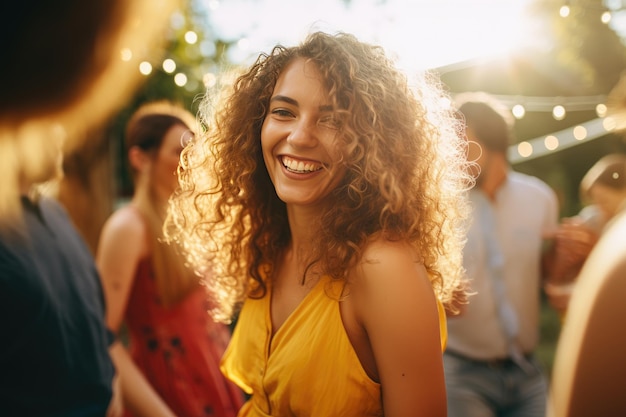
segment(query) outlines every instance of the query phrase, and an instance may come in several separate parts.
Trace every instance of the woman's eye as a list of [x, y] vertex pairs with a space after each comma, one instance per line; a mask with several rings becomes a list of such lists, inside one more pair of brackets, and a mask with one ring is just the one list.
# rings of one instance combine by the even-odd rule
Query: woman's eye
[[271, 111], [271, 114], [275, 115], [279, 117], [292, 117], [293, 115], [290, 111], [282, 108], [276, 108]]

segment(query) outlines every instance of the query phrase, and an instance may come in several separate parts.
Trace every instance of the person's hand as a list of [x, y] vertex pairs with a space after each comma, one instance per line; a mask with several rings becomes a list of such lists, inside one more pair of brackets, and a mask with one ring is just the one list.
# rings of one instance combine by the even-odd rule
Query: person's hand
[[562, 284], [554, 284], [547, 281], [544, 285], [544, 290], [548, 298], [548, 302], [555, 310], [561, 314], [564, 314], [567, 309], [571, 296], [573, 288], [575, 284], [574, 283]]
[[599, 237], [597, 232], [586, 225], [576, 217], [564, 219], [555, 235], [555, 246], [557, 258], [561, 261], [566, 263], [569, 267], [580, 265], [584, 262], [595, 245]]
[[116, 374], [113, 380], [112, 389], [112, 398], [110, 402], [107, 410], [106, 417], [122, 417], [124, 409], [119, 378], [119, 375]]

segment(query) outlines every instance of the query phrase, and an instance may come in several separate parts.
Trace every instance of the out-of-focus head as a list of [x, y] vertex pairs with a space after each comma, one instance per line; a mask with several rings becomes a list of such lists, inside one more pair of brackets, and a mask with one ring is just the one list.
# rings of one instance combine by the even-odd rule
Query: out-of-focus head
[[622, 154], [610, 154], [601, 158], [590, 168], [581, 181], [580, 186], [581, 199], [585, 201], [589, 201], [597, 205], [603, 213], [607, 219], [612, 218], [624, 205], [626, 201], [626, 155]]
[[[181, 106], [165, 101], [145, 103], [133, 113], [126, 126], [125, 135], [125, 145], [127, 150], [133, 147], [137, 147], [146, 153], [160, 148], [167, 133], [174, 125], [182, 125], [188, 130], [190, 135], [193, 135], [196, 127], [196, 121], [194, 116], [188, 111]], [[186, 139], [192, 139], [189, 135]]]
[[85, 132], [96, 127], [126, 104], [141, 79], [137, 66], [140, 61], [160, 51], [157, 47], [164, 39], [161, 33], [166, 27], [169, 17], [179, 4], [178, 0], [91, 0], [34, 0], [25, 2], [5, 1], [0, 4], [0, 47], [3, 57], [0, 68], [0, 176], [3, 182], [0, 188], [0, 225], [19, 215], [19, 196], [29, 185], [49, 179], [57, 172], [61, 146], [69, 150], [86, 138]]
[[498, 154], [507, 158], [508, 147], [513, 142], [513, 133], [514, 119], [508, 108], [493, 96], [484, 92], [465, 92], [455, 96], [454, 103], [458, 116], [465, 124], [465, 137], [468, 142], [467, 155], [468, 161], [474, 164], [469, 167], [471, 173], [477, 180], [477, 184], [481, 183], [480, 175], [488, 166], [491, 154]]
[[6, 1], [1, 3], [0, 48], [4, 64], [0, 66], [0, 126], [4, 128], [42, 119], [61, 118], [60, 123], [66, 122], [72, 125], [88, 126], [101, 121], [123, 104], [141, 78], [137, 68], [138, 63], [154, 52], [150, 47], [157, 47], [163, 40], [156, 35], [164, 32], [168, 18], [179, 2], [175, 0], [138, 0], [130, 2], [123, 0], [94, 0], [90, 1], [72, 0], [34, 0], [30, 1]]
[[177, 182], [175, 174], [178, 166], [180, 154], [185, 145], [192, 139], [195, 133], [196, 123], [194, 116], [182, 107], [166, 101], [158, 101], [142, 105], [131, 117], [126, 126], [125, 135], [125, 145], [128, 153], [130, 166], [133, 175], [137, 181], [140, 172], [146, 174], [145, 181], [157, 184], [164, 188], [167, 195], [175, 189]]
[[483, 147], [494, 152], [498, 152], [506, 154], [508, 147], [512, 142], [513, 136], [512, 130], [514, 125], [514, 120], [512, 115], [506, 106], [505, 106], [493, 96], [484, 92], [467, 92], [456, 95], [454, 99], [455, 105], [465, 122], [467, 130], [472, 134], [472, 138], [478, 142]]

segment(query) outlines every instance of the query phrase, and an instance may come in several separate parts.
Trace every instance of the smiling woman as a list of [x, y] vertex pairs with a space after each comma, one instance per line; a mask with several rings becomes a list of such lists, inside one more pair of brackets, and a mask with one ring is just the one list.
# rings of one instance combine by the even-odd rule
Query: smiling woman
[[397, 69], [381, 47], [361, 42], [350, 34], [314, 32], [296, 47], [277, 46], [268, 54], [261, 54], [256, 62], [237, 79], [211, 113], [205, 114], [208, 130], [183, 150], [179, 176], [181, 188], [170, 201], [168, 226], [169, 240], [178, 242], [219, 302], [211, 313], [226, 320], [239, 313], [233, 337], [221, 363], [224, 374], [252, 396], [238, 415], [251, 417], [301, 415], [330, 416], [445, 416], [447, 409], [441, 350], [447, 340], [444, 307], [465, 299], [461, 252], [466, 204], [463, 196], [468, 180], [465, 168], [464, 143], [457, 135], [457, 121], [440, 91], [424, 79], [415, 90], [409, 87], [406, 75]]
[[326, 91], [319, 72], [314, 64], [303, 59], [297, 59], [287, 66], [275, 86], [268, 113], [261, 130], [261, 139], [264, 161], [278, 197], [287, 204], [315, 206], [317, 204], [323, 204], [325, 199], [337, 185], [345, 174], [345, 167], [341, 164], [342, 156], [337, 139], [338, 127], [329, 95]]

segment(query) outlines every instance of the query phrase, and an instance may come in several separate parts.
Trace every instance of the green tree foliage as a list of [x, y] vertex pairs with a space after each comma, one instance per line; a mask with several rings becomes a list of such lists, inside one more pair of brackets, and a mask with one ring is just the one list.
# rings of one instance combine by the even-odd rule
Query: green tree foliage
[[[607, 24], [602, 22], [602, 14], [609, 12], [602, 0], [537, 0], [532, 5], [538, 19], [543, 19], [547, 22], [545, 35], [552, 46], [547, 55], [555, 73], [564, 76], [559, 80], [567, 80], [571, 85], [573, 92], [578, 95], [607, 94], [617, 82], [621, 73], [626, 66], [626, 51], [620, 38]], [[569, 7], [569, 15], [563, 17], [559, 12], [563, 6]], [[560, 79], [555, 77], [555, 82]]]
[[[146, 78], [143, 84], [125, 108], [120, 111], [110, 127], [110, 137], [113, 142], [114, 158], [116, 164], [117, 192], [122, 197], [129, 196], [132, 192], [132, 183], [127, 166], [123, 142], [124, 126], [134, 111], [143, 103], [156, 100], [168, 100], [180, 104], [195, 114], [198, 110], [199, 101], [206, 91], [206, 82], [210, 82], [210, 75], [219, 73], [221, 67], [228, 65], [226, 52], [232, 43], [223, 41], [213, 34], [208, 24], [207, 11], [200, 3], [201, 0], [186, 0], [178, 13], [172, 16], [165, 50], [153, 52], [151, 61], [152, 71]], [[168, 72], [162, 67], [165, 59], [173, 60], [176, 67], [174, 71]], [[184, 85], [176, 85], [175, 78], [177, 74], [184, 74], [187, 80]], [[187, 40], [186, 36], [191, 31], [196, 39]]]

